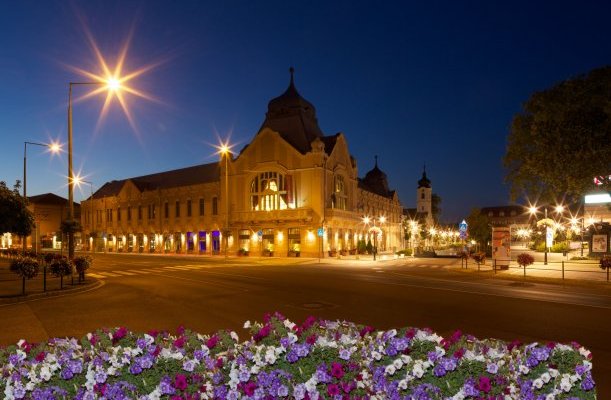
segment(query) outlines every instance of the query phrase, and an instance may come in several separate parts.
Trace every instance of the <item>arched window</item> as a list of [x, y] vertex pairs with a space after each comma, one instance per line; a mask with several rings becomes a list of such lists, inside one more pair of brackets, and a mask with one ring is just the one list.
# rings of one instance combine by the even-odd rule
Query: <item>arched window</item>
[[344, 178], [342, 175], [336, 175], [335, 177], [333, 198], [334, 202], [334, 208], [340, 209], [342, 210], [346, 210], [347, 204], [347, 194], [346, 194]]
[[284, 210], [290, 208], [295, 208], [293, 192], [292, 176], [286, 176], [277, 172], [269, 171], [258, 174], [250, 183], [250, 194], [251, 210], [258, 211]]

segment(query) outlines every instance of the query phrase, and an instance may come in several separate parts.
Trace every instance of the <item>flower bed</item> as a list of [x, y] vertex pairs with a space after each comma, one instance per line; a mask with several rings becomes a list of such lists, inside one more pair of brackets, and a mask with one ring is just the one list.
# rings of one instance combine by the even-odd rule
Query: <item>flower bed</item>
[[22, 340], [17, 345], [0, 349], [0, 388], [7, 399], [99, 398], [118, 399], [235, 399], [240, 398], [261, 399], [284, 398], [307, 399], [366, 399], [469, 399], [596, 399], [591, 372], [590, 352], [576, 344], [566, 345], [553, 343], [521, 345], [494, 340], [480, 340], [458, 332], [445, 339], [426, 329], [406, 328], [396, 330], [380, 331], [346, 322], [332, 322], [309, 318], [299, 326], [277, 314], [265, 318], [264, 323], [244, 324], [253, 333], [249, 340], [240, 342], [235, 332], [221, 331], [211, 335], [203, 335], [180, 328], [175, 334], [152, 332], [138, 335], [123, 328], [96, 331], [80, 339], [52, 339], [42, 344], [30, 344]]

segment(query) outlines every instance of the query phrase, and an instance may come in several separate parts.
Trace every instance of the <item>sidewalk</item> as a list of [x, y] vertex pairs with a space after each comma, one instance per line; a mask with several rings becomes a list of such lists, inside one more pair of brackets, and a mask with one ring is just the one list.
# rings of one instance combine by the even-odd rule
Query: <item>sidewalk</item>
[[9, 270], [10, 260], [6, 258], [0, 258], [0, 304], [10, 304], [42, 298], [52, 297], [78, 293], [84, 291], [91, 290], [101, 286], [104, 283], [94, 278], [86, 276], [85, 282], [79, 283], [76, 274], [74, 277], [74, 285], [69, 275], [63, 278], [63, 289], [60, 289], [60, 279], [53, 276], [47, 271], [46, 291], [44, 290], [43, 277], [43, 271], [41, 267], [39, 275], [35, 278], [25, 281], [26, 295], [22, 296], [22, 278]]
[[[550, 262], [546, 265], [541, 261], [536, 262], [525, 269], [512, 260], [508, 270], [502, 270], [498, 268], [494, 272], [494, 264], [488, 259], [486, 263], [479, 266], [479, 272], [492, 272], [499, 277], [507, 277], [515, 279], [520, 278], [538, 278], [587, 282], [610, 283], [610, 276], [607, 271], [600, 268], [598, 262], [593, 260], [579, 261]], [[478, 271], [478, 266], [473, 260], [469, 260], [466, 270], [473, 271]], [[460, 260], [447, 267], [448, 269], [457, 270], [464, 269]]]

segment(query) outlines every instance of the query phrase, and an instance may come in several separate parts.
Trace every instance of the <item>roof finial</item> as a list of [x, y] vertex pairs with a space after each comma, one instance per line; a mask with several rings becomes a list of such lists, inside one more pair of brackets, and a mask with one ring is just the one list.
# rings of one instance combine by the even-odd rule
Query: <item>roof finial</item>
[[293, 66], [292, 65], [289, 69], [290, 75], [291, 75], [290, 80], [290, 84], [293, 85], [294, 85], [294, 72], [295, 70]]
[[378, 162], [378, 156], [376, 155], [374, 156], [375, 160], [375, 168], [377, 168], [378, 164], [377, 166]]

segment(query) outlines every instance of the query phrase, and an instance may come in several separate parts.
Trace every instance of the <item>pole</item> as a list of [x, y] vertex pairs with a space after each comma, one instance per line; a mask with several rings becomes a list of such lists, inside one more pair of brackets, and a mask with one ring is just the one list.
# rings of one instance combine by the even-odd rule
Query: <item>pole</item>
[[[69, 85], [68, 115], [68, 200], [69, 204], [68, 211], [68, 217], [67, 219], [71, 228], [74, 216], [74, 212], [73, 197], [74, 193], [73, 166], [73, 137], [72, 114], [72, 81]], [[68, 233], [68, 257], [70, 261], [74, 258], [74, 237], [73, 230], [70, 229]]]
[[[26, 162], [27, 142], [24, 142], [24, 149], [23, 170], [23, 198], [24, 208], [28, 207], [27, 206], [27, 183], [26, 178], [27, 180], [26, 167], [27, 163]], [[27, 235], [22, 238], [23, 243], [22, 244], [22, 249], [24, 254], [24, 256], [27, 249]]]
[[580, 256], [583, 257], [583, 244], [584, 228], [585, 230], [584, 223], [585, 215], [583, 215], [582, 218], [581, 236], [581, 242], [580, 246], [581, 252]]
[[547, 233], [549, 228], [547, 225], [547, 213], [548, 211], [546, 206], [545, 209], [545, 218], [546, 222], [545, 237], [545, 244], [544, 261], [544, 265], [547, 265], [548, 263], [548, 254], [547, 237]]
[[227, 255], [228, 247], [229, 225], [229, 205], [228, 186], [228, 155], [229, 155], [228, 151], [224, 154], [225, 158], [225, 197], [226, 195], [225, 204], [226, 208], [225, 241], [226, 242], [225, 247], [225, 261], [227, 261], [228, 253]]
[[563, 281], [565, 277], [565, 263], [566, 262], [562, 261], [562, 277]]

